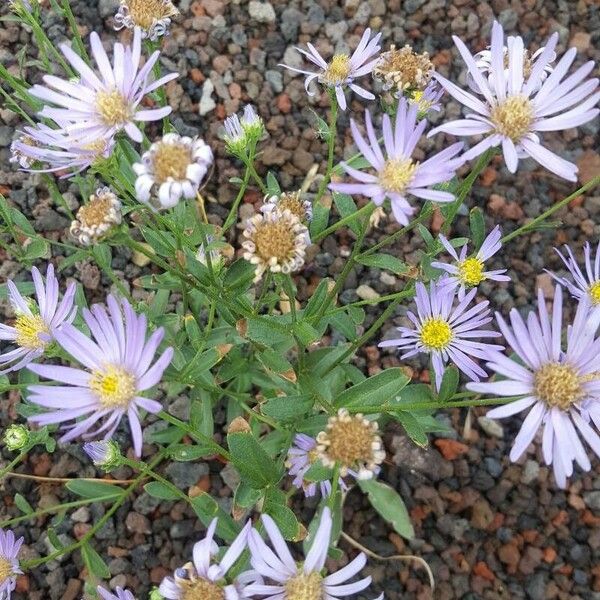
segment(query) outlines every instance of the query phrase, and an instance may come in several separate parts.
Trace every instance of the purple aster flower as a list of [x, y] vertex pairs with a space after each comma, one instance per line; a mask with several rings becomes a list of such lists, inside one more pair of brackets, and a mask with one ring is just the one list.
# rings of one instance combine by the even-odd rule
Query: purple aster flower
[[135, 598], [131, 592], [120, 587], [115, 588], [115, 593], [108, 591], [101, 586], [97, 586], [97, 592], [102, 600], [135, 600]]
[[23, 537], [16, 539], [14, 533], [9, 530], [0, 529], [0, 599], [5, 600], [10, 600], [12, 592], [16, 586], [16, 579], [18, 575], [22, 574], [17, 557], [24, 540]]
[[540, 82], [547, 66], [553, 57], [558, 38], [558, 32], [552, 35], [527, 78], [524, 72], [524, 46], [522, 37], [510, 38], [508, 48], [508, 69], [504, 70], [504, 33], [500, 24], [494, 21], [491, 44], [491, 68], [494, 73], [492, 82], [486, 79], [463, 42], [454, 35], [454, 41], [484, 99], [484, 102], [437, 73], [433, 75], [451, 95], [474, 112], [463, 119], [447, 122], [431, 131], [429, 135], [445, 132], [461, 136], [484, 135], [484, 139], [462, 155], [465, 160], [471, 160], [490, 148], [501, 146], [508, 170], [512, 173], [516, 172], [520, 158], [530, 157], [557, 175], [571, 181], [576, 181], [577, 167], [541, 145], [538, 133], [572, 128], [594, 119], [600, 111], [594, 107], [600, 98], [600, 92], [596, 92], [599, 79], [591, 79], [581, 84], [594, 67], [594, 61], [589, 61], [563, 80], [577, 53], [576, 48], [570, 48], [540, 87]]
[[418, 108], [415, 104], [409, 105], [406, 99], [400, 99], [394, 127], [391, 123], [390, 116], [383, 114], [383, 135], [386, 157], [383, 155], [373, 127], [370, 112], [365, 112], [366, 129], [369, 142], [365, 141], [355, 122], [351, 119], [351, 128], [354, 140], [360, 152], [375, 170], [377, 174], [369, 174], [358, 170], [343, 162], [342, 165], [347, 174], [354, 178], [359, 183], [333, 183], [328, 186], [334, 191], [351, 194], [360, 194], [371, 198], [376, 205], [380, 206], [386, 198], [390, 198], [392, 211], [397, 221], [403, 225], [407, 225], [414, 210], [405, 197], [410, 194], [419, 198], [439, 202], [449, 202], [454, 200], [455, 196], [449, 192], [432, 189], [431, 186], [451, 180], [462, 161], [455, 158], [464, 145], [459, 142], [438, 153], [421, 163], [412, 159], [413, 152], [427, 125], [427, 120], [417, 121]]
[[458, 297], [460, 301], [464, 298], [466, 288], [475, 287], [484, 280], [503, 281], [510, 281], [510, 277], [504, 274], [508, 269], [503, 269], [491, 271], [484, 271], [484, 263], [501, 249], [501, 234], [500, 227], [496, 226], [485, 239], [477, 253], [473, 256], [467, 256], [467, 243], [462, 246], [460, 257], [446, 237], [440, 234], [439, 239], [445, 248], [455, 260], [457, 264], [448, 264], [436, 261], [431, 263], [433, 267], [446, 271], [450, 275], [442, 279], [444, 284], [459, 288]]
[[[66, 171], [65, 178], [78, 173], [88, 168], [97, 162], [110, 156], [114, 146], [114, 139], [99, 138], [80, 146], [67, 132], [69, 122], [62, 122], [57, 125], [65, 128], [53, 129], [42, 123], [34, 127], [27, 126], [23, 128], [24, 133], [11, 145], [12, 155], [11, 160], [20, 164], [23, 169], [41, 172], [51, 172]], [[32, 169], [33, 162], [47, 163], [43, 168]]]
[[580, 300], [585, 297], [589, 297], [591, 304], [595, 306], [600, 304], [600, 242], [597, 246], [595, 258], [592, 262], [592, 248], [588, 241], [584, 243], [585, 275], [581, 270], [573, 253], [569, 246], [565, 245], [565, 250], [568, 255], [566, 258], [557, 248], [555, 250], [572, 276], [573, 281], [563, 277], [560, 277], [550, 271], [546, 270], [557, 282], [568, 289], [572, 296]]
[[[60, 442], [68, 442], [82, 435], [86, 440], [104, 434], [104, 439], [111, 439], [124, 414], [128, 416], [135, 454], [141, 457], [142, 439], [139, 408], [155, 414], [161, 410], [162, 405], [154, 400], [142, 397], [141, 393], [158, 384], [173, 355], [173, 349], [168, 347], [152, 365], [153, 359], [164, 336], [164, 328], [158, 328], [146, 341], [147, 323], [145, 315], [137, 315], [127, 300], [118, 301], [111, 295], [107, 299], [108, 309], [98, 304], [81, 312], [94, 340], [90, 338], [67, 323], [54, 333], [59, 345], [84, 366], [87, 370], [55, 365], [30, 365], [29, 369], [40, 376], [69, 385], [29, 385], [29, 402], [54, 410], [30, 417], [30, 421], [43, 425], [74, 421], [66, 428], [70, 430], [60, 438]], [[93, 431], [89, 430], [100, 421], [102, 425]]]
[[500, 333], [480, 328], [492, 321], [487, 301], [479, 302], [471, 306], [477, 291], [475, 287], [455, 305], [456, 289], [447, 285], [442, 279], [438, 282], [431, 282], [428, 295], [426, 286], [421, 282], [416, 282], [416, 299], [417, 315], [408, 310], [407, 315], [415, 328], [398, 327], [401, 337], [380, 342], [379, 347], [398, 347], [403, 350], [402, 359], [424, 352], [430, 354], [435, 377], [436, 389], [440, 389], [446, 363], [450, 360], [466, 375], [473, 381], [488, 375], [470, 356], [481, 359], [488, 359], [490, 351], [503, 351], [503, 346], [473, 341], [473, 338], [488, 338], [499, 337]]
[[152, 70], [160, 55], [159, 51], [154, 52], [141, 68], [141, 30], [135, 27], [132, 46], [124, 46], [118, 42], [114, 44], [112, 65], [97, 33], [92, 32], [90, 36], [91, 49], [99, 72], [94, 71], [66, 44], [61, 45], [61, 50], [67, 60], [79, 75], [79, 80], [74, 82], [51, 75], [44, 76], [45, 86], [35, 85], [28, 91], [34, 96], [50, 104], [44, 108], [38, 115], [58, 122], [68, 122], [64, 129], [79, 147], [102, 139], [107, 141], [123, 129], [133, 141], [141, 142], [144, 136], [135, 123], [160, 120], [172, 112], [171, 106], [154, 109], [140, 109], [140, 103], [145, 96], [177, 77], [178, 73], [172, 73], [152, 82]]
[[54, 273], [54, 266], [49, 262], [47, 269], [45, 283], [38, 269], [34, 266], [31, 270], [37, 301], [25, 299], [11, 280], [7, 281], [9, 300], [17, 316], [13, 325], [0, 324], [0, 339], [14, 343], [16, 348], [0, 355], [0, 374], [19, 370], [43, 355], [46, 349], [55, 337], [57, 328], [63, 324], [72, 322], [78, 309], [73, 306], [76, 287], [74, 282], [68, 286], [63, 298], [59, 303], [59, 285]]
[[[292, 482], [295, 487], [303, 490], [306, 497], [311, 497], [316, 495], [317, 489], [317, 482], [306, 481], [304, 477], [313, 464], [320, 460], [317, 451], [317, 442], [313, 437], [300, 433], [295, 435], [294, 440], [294, 445], [289, 449], [286, 464], [288, 470], [288, 474], [294, 478]], [[322, 496], [325, 497], [329, 496], [332, 488], [331, 481], [327, 480], [319, 482], [319, 489]], [[348, 488], [340, 476], [339, 481], [340, 489], [345, 490]]]
[[539, 429], [543, 427], [542, 450], [546, 464], [553, 466], [556, 482], [562, 488], [566, 487], [567, 478], [572, 474], [574, 460], [586, 471], [592, 468], [578, 434], [584, 438], [596, 454], [600, 457], [600, 436], [590, 425], [590, 418], [600, 429], [600, 338], [595, 338], [600, 322], [600, 307], [591, 311], [588, 297], [583, 297], [578, 307], [572, 324], [567, 328], [566, 351], [561, 344], [562, 316], [562, 287], [556, 286], [551, 318], [547, 312], [542, 291], [538, 289], [538, 315], [530, 311], [526, 323], [515, 308], [510, 313], [510, 327], [498, 313], [496, 317], [501, 331], [512, 350], [518, 357], [518, 362], [500, 353], [491, 354], [487, 366], [503, 378], [499, 382], [469, 383], [466, 388], [474, 392], [496, 396], [524, 396], [522, 398], [489, 411], [486, 415], [491, 418], [505, 418], [530, 408], [510, 453], [510, 461], [517, 461], [524, 453]]
[[407, 98], [410, 105], [416, 105], [418, 110], [418, 118], [421, 119], [427, 116], [430, 111], [434, 111], [439, 112], [441, 108], [440, 100], [446, 91], [437, 82], [431, 81], [424, 90], [413, 90]]
[[338, 103], [342, 110], [346, 109], [347, 105], [344, 91], [346, 86], [363, 98], [371, 100], [375, 98], [373, 94], [354, 83], [354, 79], [371, 73], [379, 58], [373, 58], [380, 50], [379, 41], [381, 33], [377, 34], [371, 40], [371, 31], [368, 27], [364, 32], [355, 52], [350, 57], [346, 54], [335, 54], [328, 64], [312, 44], [307, 43], [308, 51], [299, 48], [295, 48], [320, 70], [316, 72], [300, 69], [283, 64], [279, 65], [292, 71], [306, 75], [305, 82], [306, 91], [311, 96], [315, 94], [309, 91], [310, 84], [315, 78], [321, 84], [334, 89]]
[[324, 576], [322, 572], [324, 568], [330, 542], [333, 522], [329, 508], [325, 507], [311, 546], [303, 563], [297, 565], [275, 522], [268, 515], [262, 514], [262, 520], [273, 549], [268, 546], [255, 529], [251, 529], [248, 539], [251, 556], [251, 563], [255, 570], [272, 582], [267, 584], [257, 583], [248, 585], [244, 590], [247, 597], [265, 596], [264, 600], [277, 600], [324, 599], [331, 600], [356, 594], [367, 588], [371, 582], [372, 577], [368, 576], [352, 583], [345, 583], [359, 572], [366, 564], [366, 555], [362, 552], [346, 566], [337, 572]]
[[213, 539], [217, 524], [216, 517], [209, 526], [205, 538], [194, 545], [193, 550], [193, 561], [176, 570], [173, 577], [165, 577], [158, 588], [160, 593], [166, 600], [184, 600], [195, 598], [237, 600], [242, 597], [246, 597], [243, 587], [246, 583], [263, 580], [253, 571], [248, 571], [240, 575], [233, 582], [227, 582], [227, 574], [229, 570], [235, 563], [246, 548], [248, 535], [251, 525], [249, 521], [222, 557], [219, 563], [213, 563], [213, 559], [220, 551]]

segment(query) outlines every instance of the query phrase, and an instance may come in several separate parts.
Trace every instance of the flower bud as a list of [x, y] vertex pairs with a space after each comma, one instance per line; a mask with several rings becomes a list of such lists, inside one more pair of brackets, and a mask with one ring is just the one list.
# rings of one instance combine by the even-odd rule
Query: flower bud
[[90, 442], [83, 444], [83, 449], [96, 466], [104, 470], [108, 471], [119, 466], [122, 458], [118, 444], [113, 441], [108, 441], [102, 440], [100, 441]]
[[6, 429], [4, 436], [4, 442], [7, 448], [12, 451], [22, 450], [30, 442], [30, 432], [25, 426], [13, 424]]

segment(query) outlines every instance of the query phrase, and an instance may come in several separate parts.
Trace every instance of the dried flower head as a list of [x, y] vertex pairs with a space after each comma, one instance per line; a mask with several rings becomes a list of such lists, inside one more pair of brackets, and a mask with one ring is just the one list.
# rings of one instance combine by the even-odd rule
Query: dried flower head
[[125, 27], [129, 29], [133, 29], [137, 26], [141, 29], [142, 37], [150, 40], [155, 41], [160, 37], [169, 33], [168, 29], [171, 23], [171, 18], [178, 15], [180, 13], [170, 0], [121, 0], [118, 11], [114, 18], [115, 22], [114, 29], [119, 30]]
[[290, 192], [284, 192], [279, 195], [265, 196], [261, 210], [263, 213], [275, 210], [282, 212], [287, 210], [297, 217], [306, 226], [312, 219], [312, 204], [308, 200], [304, 198], [301, 190]]
[[152, 144], [147, 152], [143, 154], [141, 163], [134, 163], [133, 168], [137, 176], [135, 187], [138, 201], [157, 209], [171, 208], [177, 204], [182, 197], [189, 199], [194, 198], [202, 182], [213, 163], [213, 154], [211, 149], [202, 139], [181, 136], [175, 133], [168, 133], [161, 140]]
[[243, 235], [246, 239], [242, 245], [245, 251], [244, 258], [256, 266], [255, 282], [259, 281], [265, 271], [269, 270], [274, 273], [290, 273], [300, 268], [304, 263], [308, 231], [298, 218], [288, 210], [281, 211], [273, 211], [262, 214], [257, 214], [247, 221]]
[[396, 49], [392, 44], [389, 50], [381, 54], [373, 70], [373, 78], [383, 84], [384, 90], [394, 90], [402, 94], [410, 90], [425, 90], [435, 70], [427, 52], [416, 53], [409, 44], [400, 49]]
[[22, 146], [38, 147], [39, 143], [35, 139], [28, 135], [23, 134], [11, 143], [10, 150], [11, 156], [9, 160], [10, 163], [17, 163], [24, 169], [30, 169], [35, 160], [33, 157], [28, 154], [24, 153], [21, 149]]
[[114, 194], [108, 187], [97, 189], [95, 194], [91, 195], [88, 202], [79, 208], [75, 220], [71, 223], [70, 232], [82, 245], [88, 246], [98, 241], [115, 226], [120, 224], [122, 220], [121, 207], [121, 203]]
[[382, 440], [378, 432], [378, 425], [376, 421], [370, 421], [361, 414], [350, 415], [348, 410], [341, 408], [337, 415], [329, 418], [326, 429], [318, 434], [316, 452], [318, 457], [326, 467], [333, 467], [337, 463], [340, 467], [340, 475], [344, 477], [349, 474], [358, 479], [369, 479], [378, 474], [380, 465], [385, 458]]

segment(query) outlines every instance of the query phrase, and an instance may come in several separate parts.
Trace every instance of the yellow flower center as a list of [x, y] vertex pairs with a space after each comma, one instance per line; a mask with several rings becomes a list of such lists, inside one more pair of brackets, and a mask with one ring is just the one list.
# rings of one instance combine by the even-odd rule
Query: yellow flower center
[[333, 57], [327, 68], [321, 78], [327, 83], [334, 85], [344, 83], [350, 74], [350, 59], [348, 55], [344, 54], [338, 54]]
[[188, 146], [181, 144], [171, 144], [159, 142], [152, 156], [154, 176], [157, 183], [161, 184], [169, 180], [181, 181], [186, 179], [187, 168], [192, 161], [191, 152]]
[[600, 281], [595, 281], [597, 282], [592, 283], [589, 288], [589, 294], [594, 305], [600, 304]]
[[91, 228], [98, 227], [106, 222], [108, 218], [108, 214], [113, 205], [110, 195], [100, 195], [102, 196], [93, 195], [89, 203], [83, 206], [81, 206], [77, 213], [77, 217], [83, 226]]
[[103, 139], [99, 139], [94, 141], [83, 146], [84, 150], [91, 152], [98, 156], [102, 155], [106, 151], [107, 145], [107, 141]]
[[370, 424], [361, 417], [354, 415], [344, 419], [336, 418], [330, 420], [331, 426], [326, 432], [326, 438], [328, 442], [326, 453], [328, 458], [344, 466], [351, 467], [362, 461], [370, 463], [373, 459], [373, 453], [374, 431]]
[[99, 91], [96, 95], [96, 107], [100, 116], [101, 121], [108, 126], [123, 126], [132, 118], [132, 109], [129, 103], [119, 90], [114, 89], [110, 91]]
[[459, 271], [458, 275], [460, 280], [464, 283], [470, 286], [476, 286], [486, 278], [483, 272], [484, 263], [477, 258], [473, 257], [472, 258], [468, 258], [459, 264]]
[[534, 376], [534, 390], [537, 397], [551, 407], [557, 407], [567, 411], [571, 405], [581, 399], [585, 393], [581, 386], [582, 381], [575, 370], [569, 364], [549, 363], [538, 369]]
[[301, 194], [298, 190], [297, 192], [283, 193], [277, 201], [277, 207], [282, 211], [287, 209], [298, 218], [301, 222], [305, 222], [307, 219], [307, 211], [301, 197]]
[[17, 332], [16, 342], [20, 347], [32, 350], [41, 350], [46, 346], [46, 342], [39, 337], [39, 334], [50, 334], [49, 328], [40, 315], [35, 315], [31, 316], [23, 313], [17, 315], [14, 327]]
[[288, 580], [285, 584], [285, 596], [286, 600], [322, 600], [323, 596], [323, 577], [318, 573], [314, 572], [306, 574], [300, 571], [296, 576]]
[[496, 128], [497, 132], [509, 138], [514, 142], [519, 141], [524, 135], [530, 131], [530, 127], [534, 118], [534, 109], [529, 99], [521, 95], [510, 97], [492, 109], [490, 119]]
[[135, 25], [147, 30], [151, 28], [153, 24], [157, 21], [177, 15], [178, 11], [170, 1], [158, 0], [125, 0], [123, 3], [128, 9], [129, 14]]
[[413, 163], [412, 159], [389, 159], [385, 164], [379, 176], [379, 184], [388, 192], [403, 194], [413, 178], [418, 163]]
[[191, 581], [178, 581], [179, 585], [184, 589], [183, 593], [182, 600], [225, 600], [225, 595], [223, 589], [214, 583], [203, 578], [195, 578]]
[[9, 578], [14, 575], [13, 565], [7, 560], [3, 558], [0, 558], [0, 584], [4, 583]]
[[256, 253], [264, 262], [269, 262], [275, 259], [277, 263], [285, 262], [293, 257], [296, 246], [296, 235], [290, 227], [289, 221], [279, 220], [274, 222], [268, 221], [264, 221], [258, 225], [257, 229], [253, 236], [253, 240], [256, 247]]
[[136, 392], [136, 381], [133, 375], [121, 367], [117, 366], [109, 365], [102, 371], [97, 371], [93, 372], [89, 385], [90, 389], [95, 393], [103, 408], [126, 408]]
[[452, 330], [449, 324], [444, 320], [438, 317], [434, 318], [431, 318], [424, 322], [421, 328], [420, 334], [420, 338], [423, 344], [429, 349], [440, 350], [444, 349], [450, 342], [453, 336]]

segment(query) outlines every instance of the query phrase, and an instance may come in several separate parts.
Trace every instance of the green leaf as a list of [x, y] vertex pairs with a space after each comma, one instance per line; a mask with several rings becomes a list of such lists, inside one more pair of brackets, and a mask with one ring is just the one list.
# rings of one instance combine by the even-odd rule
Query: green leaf
[[102, 557], [86, 542], [81, 546], [81, 552], [84, 563], [90, 573], [99, 579], [106, 579], [110, 578], [111, 574], [109, 569]]
[[[35, 292], [35, 288], [33, 283], [29, 282], [14, 282], [18, 290], [22, 295], [27, 296], [32, 296]], [[4, 300], [8, 298], [8, 288], [6, 284], [0, 284], [0, 299]]]
[[96, 261], [101, 268], [106, 270], [111, 268], [112, 258], [112, 252], [110, 247], [106, 244], [93, 245], [92, 250], [93, 254]]
[[266, 415], [282, 423], [293, 421], [306, 414], [313, 407], [313, 399], [311, 395], [298, 395], [296, 396], [285, 396], [272, 398], [266, 401], [261, 407], [261, 412]]
[[153, 481], [148, 483], [144, 485], [144, 490], [152, 497], [164, 500], [177, 500], [180, 496], [174, 492], [167, 486], [161, 482], [157, 481]]
[[275, 317], [264, 315], [259, 317], [250, 317], [245, 320], [246, 326], [245, 337], [257, 343], [271, 348], [280, 343], [293, 343], [293, 339], [289, 328], [278, 322]]
[[340, 333], [349, 341], [353, 341], [356, 337], [356, 327], [352, 320], [348, 318], [348, 314], [344, 311], [339, 311], [327, 317], [327, 320], [331, 327]]
[[374, 479], [358, 481], [359, 485], [363, 492], [367, 493], [370, 502], [373, 507], [384, 519], [390, 523], [398, 534], [408, 539], [414, 538], [414, 530], [407, 510], [403, 500], [400, 496], [394, 489], [387, 485]]
[[193, 510], [207, 528], [214, 518], [218, 518], [216, 531], [218, 536], [230, 543], [237, 535], [241, 528], [232, 518], [229, 514], [225, 512], [213, 498], [205, 492], [201, 492], [198, 496], [190, 499]]
[[365, 256], [359, 255], [356, 260], [360, 263], [366, 266], [378, 268], [383, 270], [387, 270], [397, 275], [401, 275], [406, 274], [409, 270], [408, 265], [396, 257], [388, 254], [371, 254]]
[[29, 503], [21, 494], [17, 493], [14, 497], [14, 502], [18, 509], [25, 514], [30, 514], [35, 511]]
[[276, 177], [271, 171], [269, 171], [266, 178], [267, 188], [267, 193], [272, 196], [272, 195], [279, 196], [281, 193], [281, 189]]
[[313, 204], [313, 216], [310, 225], [310, 234], [313, 238], [321, 233], [327, 227], [331, 205], [327, 197], [322, 197], [319, 201]]
[[457, 390], [459, 382], [459, 371], [454, 365], [450, 365], [445, 370], [438, 395], [438, 399], [442, 402], [450, 400]]
[[265, 495], [265, 500], [263, 506], [263, 511], [272, 517], [280, 530], [284, 538], [288, 540], [297, 540], [300, 530], [300, 525], [293, 511], [287, 505], [287, 497], [281, 490], [270, 488]]
[[257, 489], [261, 489], [278, 482], [281, 476], [281, 469], [275, 462], [266, 452], [251, 432], [241, 431], [227, 434], [227, 440], [231, 457], [231, 461], [237, 469], [244, 480], [245, 480], [253, 487]]
[[433, 237], [427, 228], [421, 224], [417, 224], [417, 229], [425, 242], [428, 251], [431, 251], [435, 249], [436, 243]]
[[25, 248], [25, 253], [23, 257], [24, 260], [33, 260], [44, 257], [48, 259], [50, 250], [48, 242], [44, 239], [39, 237], [32, 240]]
[[307, 319], [316, 315], [327, 298], [329, 291], [329, 286], [332, 281], [328, 278], [321, 280], [321, 281], [308, 301], [304, 310], [304, 318]]
[[[357, 207], [352, 197], [350, 195], [333, 192], [333, 200], [339, 213], [342, 218], [345, 218], [357, 212]], [[359, 235], [361, 231], [361, 226], [359, 220], [357, 219], [348, 222], [348, 226], [355, 234]]]
[[244, 482], [242, 480], [238, 485], [235, 491], [234, 498], [234, 504], [239, 507], [247, 509], [251, 508], [258, 502], [262, 495], [260, 491], [253, 488]]
[[252, 264], [244, 259], [238, 259], [228, 268], [224, 280], [224, 285], [227, 289], [246, 288], [251, 284], [255, 276], [256, 266]]
[[170, 446], [168, 455], [174, 460], [181, 462], [193, 461], [204, 457], [213, 455], [215, 452], [215, 448], [210, 446], [178, 444]]
[[410, 380], [400, 368], [389, 368], [345, 390], [336, 397], [335, 404], [336, 407], [370, 406], [376, 407], [390, 402], [397, 397]]
[[429, 443], [428, 438], [423, 427], [415, 415], [406, 411], [398, 411], [393, 413], [394, 417], [402, 424], [407, 434], [415, 444], [421, 447], [426, 447]]
[[474, 207], [470, 212], [469, 216], [470, 222], [470, 226], [473, 243], [475, 250], [479, 250], [485, 238], [485, 222], [483, 212], [480, 207]]
[[300, 341], [304, 346], [308, 346], [318, 340], [321, 336], [320, 332], [315, 329], [315, 328], [305, 321], [300, 321], [295, 323], [293, 327], [293, 331]]
[[77, 479], [67, 482], [66, 485], [67, 489], [73, 493], [86, 498], [100, 498], [105, 499], [110, 498], [119, 497], [123, 494], [123, 490], [115, 485], [109, 483], [105, 483], [97, 481], [88, 481], [81, 479]]

